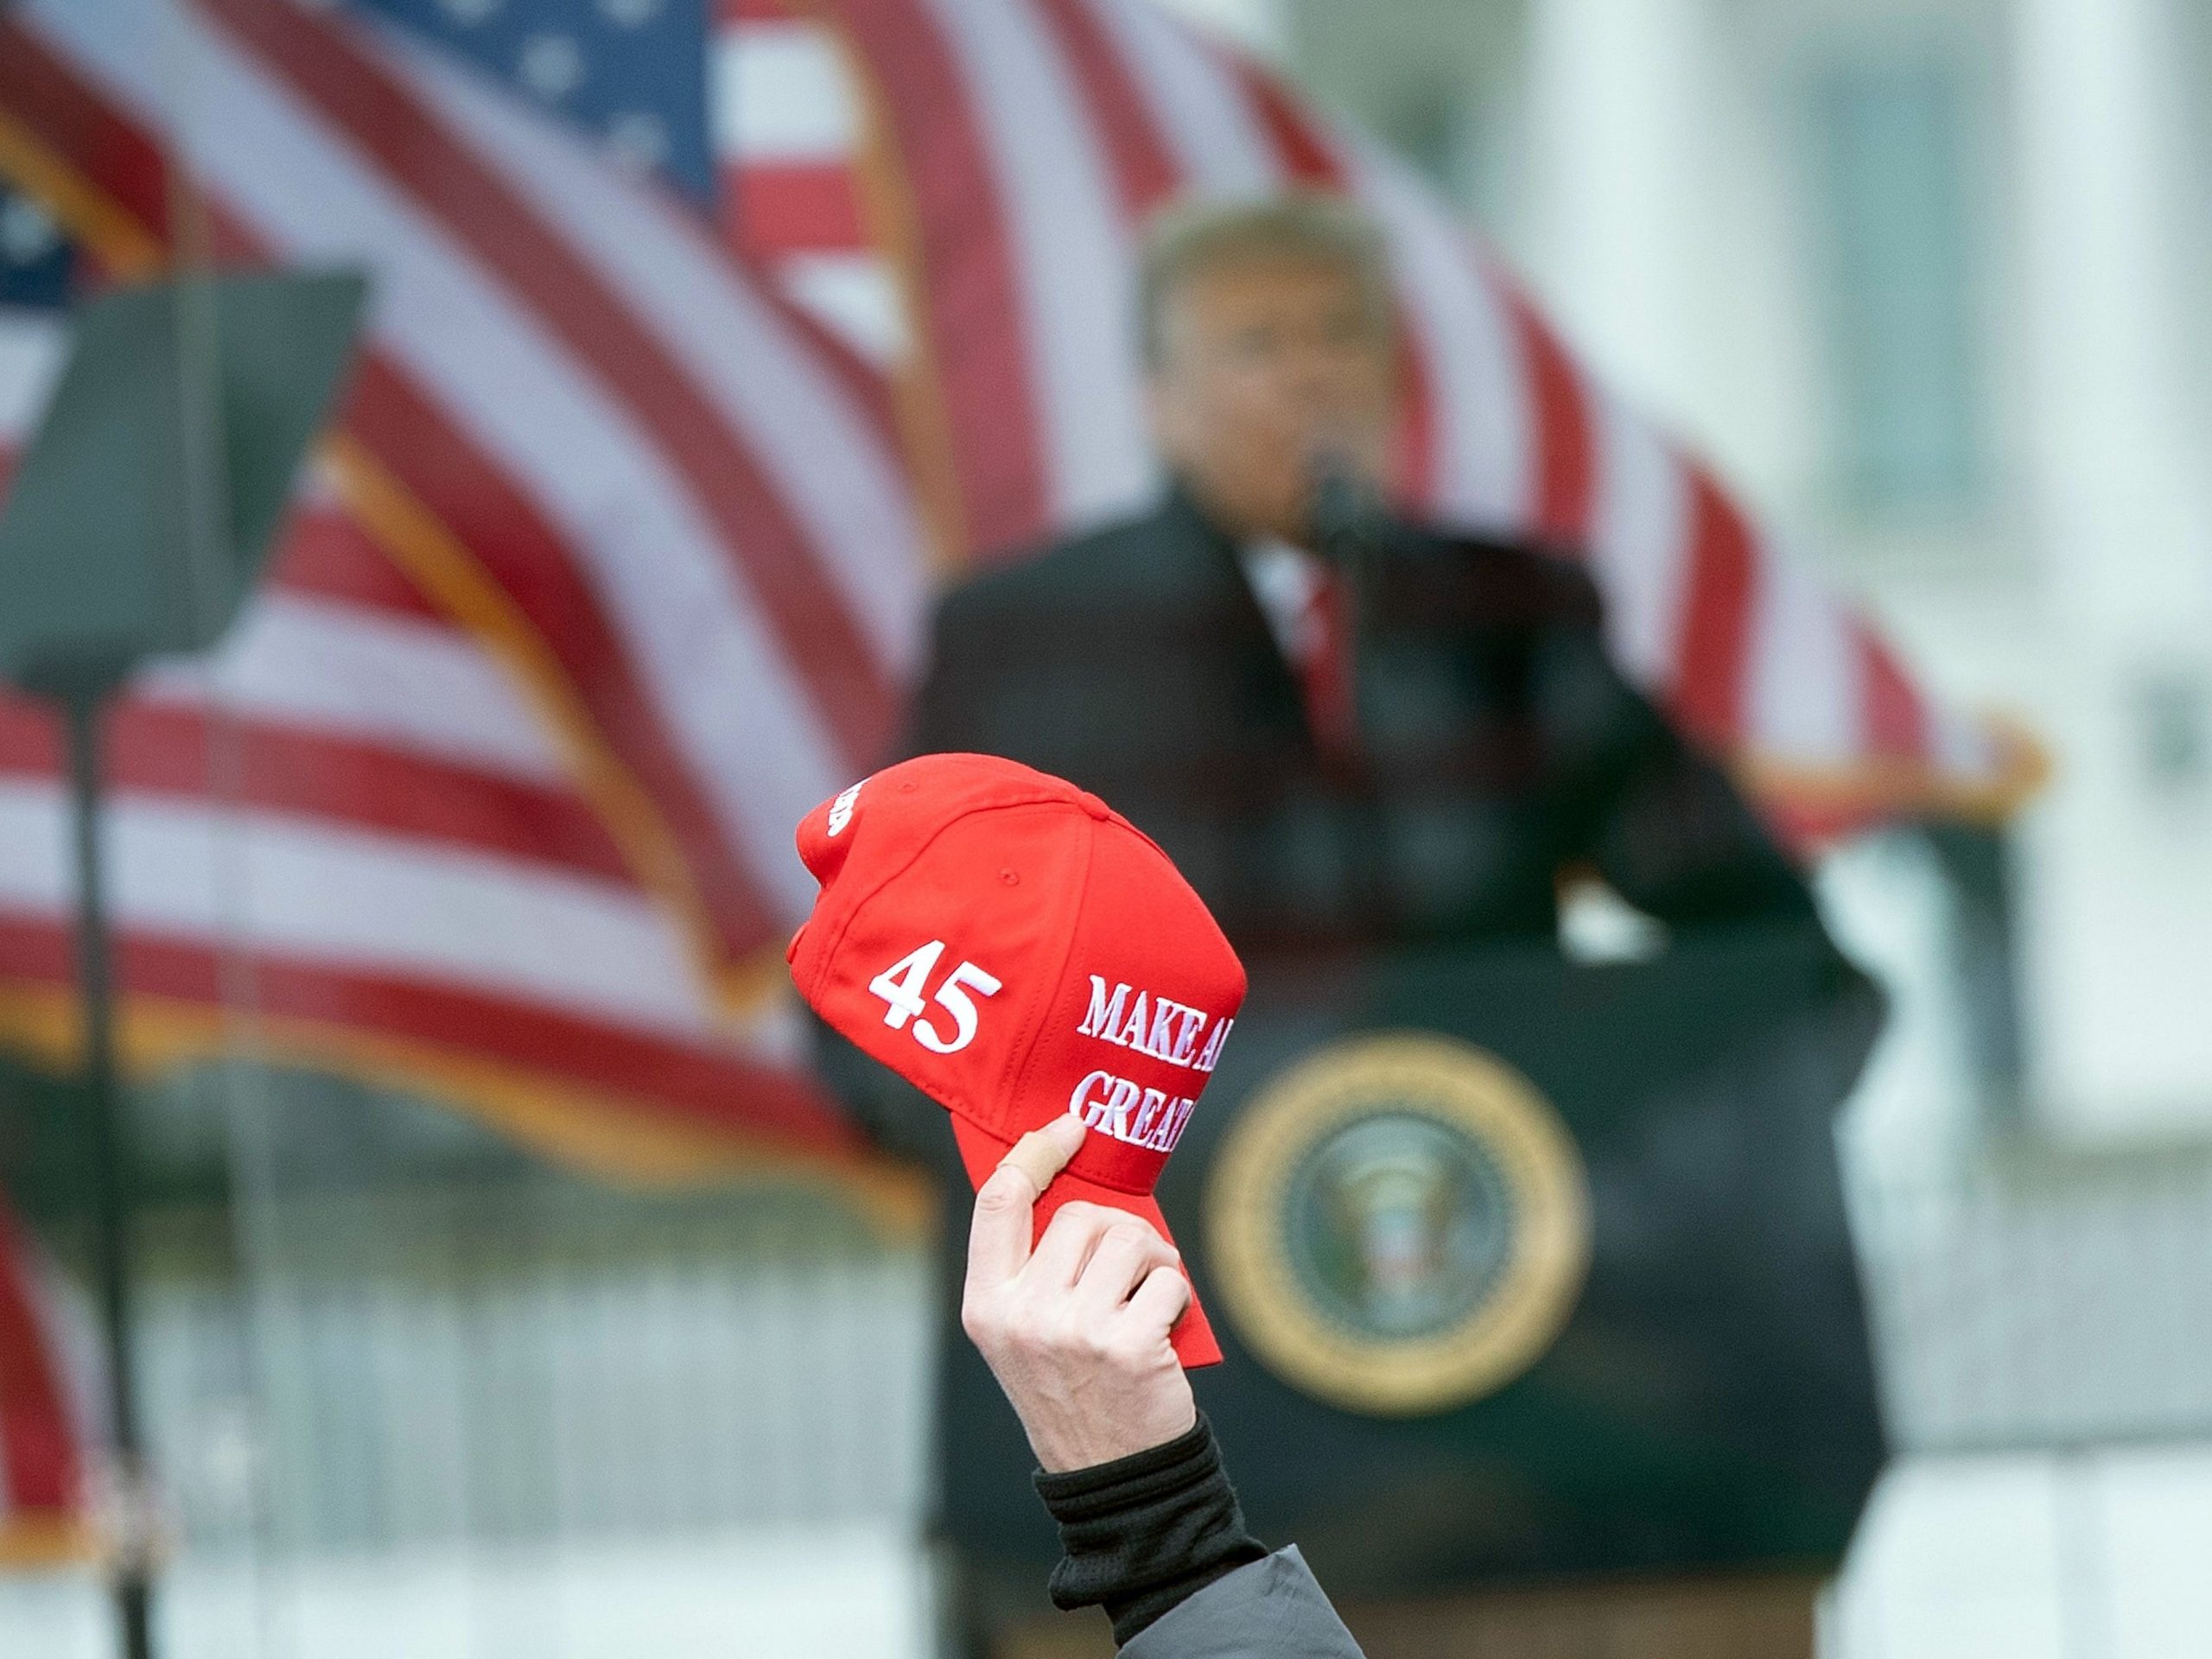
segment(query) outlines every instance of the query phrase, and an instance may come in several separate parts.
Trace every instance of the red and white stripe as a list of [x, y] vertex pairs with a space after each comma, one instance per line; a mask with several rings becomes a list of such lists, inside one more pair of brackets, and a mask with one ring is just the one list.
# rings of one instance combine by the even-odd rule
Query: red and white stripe
[[798, 816], [874, 761], [892, 724], [922, 604], [924, 561], [910, 495], [874, 400], [827, 363], [808, 333], [678, 205], [395, 33], [281, 0], [42, 0], [10, 13], [0, 92], [100, 187], [158, 222], [160, 150], [174, 144], [213, 198], [227, 247], [280, 263], [361, 262], [372, 272], [372, 351], [343, 423], [460, 537], [526, 615], [606, 739], [634, 772], [698, 882], [718, 955], [738, 962], [778, 939], [811, 894], [788, 841]]
[[[1402, 486], [1410, 503], [1439, 519], [1581, 551], [1602, 582], [1620, 660], [1695, 736], [1773, 779], [1920, 777], [1929, 797], [2001, 789], [2008, 756], [1985, 733], [1922, 696], [1868, 624], [1776, 545], [1699, 465], [1585, 373], [1523, 296], [1440, 200], [1397, 162], [1314, 115], [1257, 66], [1139, 0], [725, 0], [721, 95], [741, 100], [721, 128], [734, 187], [777, 207], [743, 215], [747, 235], [802, 301], [806, 290], [781, 234], [832, 216], [801, 203], [853, 191], [832, 164], [835, 143], [856, 137], [851, 121], [814, 125], [793, 99], [782, 123], [742, 111], [742, 94], [791, 63], [792, 83], [827, 88], [839, 64], [857, 64], [867, 85], [823, 97], [882, 111], [918, 218], [919, 316], [940, 384], [971, 556], [988, 559], [1141, 505], [1154, 483], [1130, 349], [1134, 241], [1144, 214], [1178, 195], [1247, 196], [1296, 181], [1345, 189], [1368, 206], [1389, 236], [1396, 264], [1410, 372]], [[1787, 781], [1772, 804], [1783, 817], [1840, 824], [1855, 815], [1789, 794]]]
[[71, 1363], [79, 1348], [78, 1325], [48, 1263], [3, 1203], [0, 1201], [0, 1567], [44, 1566], [79, 1550], [86, 1494], [84, 1372]]
[[769, 256], [783, 290], [866, 360], [880, 365], [899, 360], [910, 342], [893, 274], [874, 246], [853, 156], [862, 143], [865, 115], [846, 64], [830, 36], [813, 22], [783, 11], [772, 0], [730, 0], [727, 25], [715, 32], [713, 47], [714, 137], [734, 244], [747, 257]]

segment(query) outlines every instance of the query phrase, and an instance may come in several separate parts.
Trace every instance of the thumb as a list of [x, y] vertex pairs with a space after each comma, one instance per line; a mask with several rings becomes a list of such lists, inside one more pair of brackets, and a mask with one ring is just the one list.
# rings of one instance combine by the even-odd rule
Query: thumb
[[970, 1294], [1010, 1281], [1025, 1267], [1032, 1249], [1034, 1203], [1081, 1146], [1085, 1131], [1079, 1119], [1064, 1113], [1019, 1141], [978, 1190], [972, 1216], [965, 1287]]
[[1071, 1113], [1062, 1113], [1020, 1140], [1001, 1161], [1001, 1169], [1012, 1166], [1029, 1179], [1037, 1196], [1040, 1197], [1052, 1180], [1081, 1148], [1086, 1131], [1081, 1120]]

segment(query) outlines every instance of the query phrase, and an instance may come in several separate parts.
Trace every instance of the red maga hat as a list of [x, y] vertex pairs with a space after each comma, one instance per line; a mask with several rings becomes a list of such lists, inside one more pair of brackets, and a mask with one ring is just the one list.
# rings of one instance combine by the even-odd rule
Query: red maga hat
[[[1070, 1111], [1092, 1131], [1035, 1209], [1039, 1233], [1060, 1205], [1080, 1198], [1130, 1211], [1167, 1234], [1153, 1189], [1218, 1057], [1246, 992], [1245, 971], [1209, 912], [1160, 849], [1097, 798], [1059, 779], [995, 756], [938, 753], [889, 766], [815, 809], [797, 829], [798, 853], [820, 885], [813, 912], [786, 951], [798, 989], [830, 1026], [946, 1107], [970, 1182], [980, 1186], [1020, 1136]], [[1219, 1363], [1221, 1353], [1196, 1296], [1174, 1332], [1175, 1351], [1186, 1367]]]

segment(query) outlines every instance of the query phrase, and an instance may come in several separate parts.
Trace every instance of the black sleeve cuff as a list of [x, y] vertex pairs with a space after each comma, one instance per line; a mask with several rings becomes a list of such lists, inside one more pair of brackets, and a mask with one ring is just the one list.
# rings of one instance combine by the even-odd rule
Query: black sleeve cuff
[[1064, 1610], [1101, 1605], [1111, 1619], [1117, 1644], [1125, 1645], [1147, 1626], [1200, 1589], [1239, 1567], [1263, 1559], [1267, 1552], [1248, 1532], [1208, 1422], [1201, 1413], [1192, 1429], [1175, 1440], [1110, 1463], [1055, 1474], [1037, 1472], [1034, 1484], [1060, 1530], [1065, 1554], [1048, 1583], [1052, 1601]]

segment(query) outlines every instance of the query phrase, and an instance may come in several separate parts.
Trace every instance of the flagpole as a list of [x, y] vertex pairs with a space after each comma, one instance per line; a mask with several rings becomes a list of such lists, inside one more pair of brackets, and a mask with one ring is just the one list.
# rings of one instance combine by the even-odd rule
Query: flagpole
[[83, 1017], [86, 1135], [93, 1211], [93, 1255], [105, 1351], [112, 1464], [111, 1567], [123, 1659], [152, 1659], [153, 1525], [136, 1390], [133, 1258], [134, 1189], [129, 1133], [117, 1085], [111, 949], [99, 843], [100, 745], [105, 690], [81, 683], [64, 693], [78, 898], [78, 957]]

